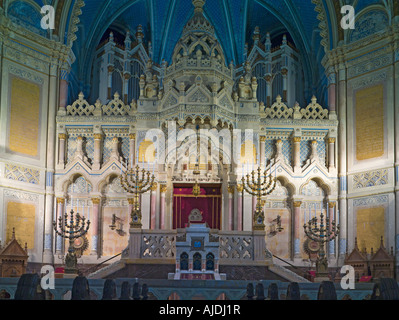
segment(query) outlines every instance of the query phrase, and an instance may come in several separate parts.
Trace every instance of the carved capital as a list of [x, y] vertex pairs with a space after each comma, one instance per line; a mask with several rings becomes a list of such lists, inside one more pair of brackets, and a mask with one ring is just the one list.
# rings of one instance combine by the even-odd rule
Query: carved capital
[[99, 205], [101, 200], [100, 198], [92, 198], [92, 201], [93, 205]]
[[266, 142], [266, 136], [260, 136], [260, 142], [263, 142], [261, 143]]
[[238, 184], [237, 187], [237, 191], [240, 193], [242, 193], [244, 188], [242, 184]]
[[63, 198], [57, 198], [57, 204], [64, 204], [65, 203], [65, 199]]
[[328, 141], [329, 144], [334, 144], [336, 142], [336, 138], [329, 138]]
[[130, 134], [129, 135], [130, 140], [135, 140], [136, 138], [136, 134], [134, 133]]
[[160, 192], [162, 193], [166, 193], [167, 191], [167, 185], [161, 184], [160, 187]]
[[68, 134], [63, 133], [59, 134], [59, 139], [62, 140], [66, 140], [67, 139], [67, 135]]
[[301, 137], [294, 137], [293, 140], [296, 144], [297, 143], [301, 142]]
[[157, 190], [158, 186], [158, 185], [155, 181], [151, 188], [151, 191], [155, 192]]
[[228, 186], [227, 189], [229, 194], [234, 194], [235, 190], [235, 186]]
[[336, 207], [336, 202], [329, 202], [329, 208], [331, 208], [331, 209]]
[[294, 201], [293, 204], [295, 208], [300, 208], [302, 203], [301, 201]]
[[97, 140], [101, 140], [103, 136], [102, 134], [94, 134], [94, 139]]

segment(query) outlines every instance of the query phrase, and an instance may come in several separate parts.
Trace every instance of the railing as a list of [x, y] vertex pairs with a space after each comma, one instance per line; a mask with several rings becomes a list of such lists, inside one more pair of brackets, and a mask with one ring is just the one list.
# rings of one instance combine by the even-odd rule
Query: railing
[[83, 275], [86, 276], [87, 276], [92, 273], [98, 271], [99, 267], [100, 267], [106, 263], [122, 255], [122, 252], [118, 254], [98, 264], [86, 270], [85, 271]]
[[301, 269], [292, 264], [285, 260], [275, 255], [273, 255], [273, 257], [283, 262], [302, 273], [304, 278], [307, 279], [310, 275], [309, 271], [304, 271]]
[[[269, 259], [264, 253], [264, 249], [255, 247], [254, 237], [252, 232], [235, 232], [221, 231], [213, 236], [219, 236], [219, 258], [221, 264], [233, 264], [243, 260], [247, 263]], [[140, 235], [140, 248], [134, 249], [135, 254], [131, 251], [130, 258], [151, 259], [165, 259], [165, 261], [176, 258], [176, 241], [179, 241], [179, 235], [176, 230], [143, 230]], [[136, 244], [130, 244], [133, 248], [137, 246], [137, 242]]]

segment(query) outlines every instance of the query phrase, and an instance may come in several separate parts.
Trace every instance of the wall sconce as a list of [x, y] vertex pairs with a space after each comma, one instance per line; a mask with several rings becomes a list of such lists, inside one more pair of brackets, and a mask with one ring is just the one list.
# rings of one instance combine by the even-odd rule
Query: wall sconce
[[276, 222], [276, 231], [279, 233], [283, 231], [285, 229], [282, 226], [281, 217], [279, 214], [276, 219], [272, 221]]
[[123, 220], [120, 218], [115, 215], [117, 214], [113, 214], [112, 219], [111, 225], [109, 225], [110, 229], [113, 231], [115, 230], [118, 234], [123, 235], [124, 235], [123, 226]]
[[279, 214], [276, 219], [273, 220], [271, 225], [270, 226], [270, 232], [269, 232], [271, 236], [274, 236], [278, 234], [276, 233], [280, 233], [285, 229], [282, 226], [281, 217]]

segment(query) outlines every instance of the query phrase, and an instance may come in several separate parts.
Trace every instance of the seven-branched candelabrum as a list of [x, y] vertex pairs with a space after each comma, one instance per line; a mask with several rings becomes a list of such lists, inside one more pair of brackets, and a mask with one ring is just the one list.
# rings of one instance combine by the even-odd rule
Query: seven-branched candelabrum
[[129, 193], [134, 194], [133, 202], [133, 206], [131, 214], [131, 219], [130, 226], [133, 228], [142, 228], [141, 218], [142, 219], [140, 204], [140, 195], [146, 193], [151, 189], [154, 184], [155, 177], [154, 174], [151, 176], [150, 172], [143, 169], [141, 171], [139, 166], [135, 166], [137, 168], [128, 170], [128, 171], [120, 176], [121, 185], [125, 191]]
[[324, 218], [323, 212], [321, 212], [320, 219], [320, 223], [319, 225], [317, 217], [311, 218], [308, 222], [304, 224], [304, 230], [307, 237], [311, 240], [320, 243], [320, 247], [319, 254], [316, 264], [316, 276], [323, 277], [328, 276], [328, 262], [325, 253], [325, 248], [324, 250], [325, 243], [328, 243], [336, 238], [339, 234], [340, 226], [336, 224], [335, 220], [331, 221], [328, 217]]
[[260, 166], [257, 170], [257, 175], [255, 171], [252, 171], [251, 175], [247, 174], [245, 179], [244, 175], [242, 179], [242, 184], [246, 192], [251, 195], [256, 196], [257, 200], [256, 209], [254, 213], [254, 217], [253, 230], [265, 230], [265, 226], [264, 221], [265, 217], [264, 215], [262, 197], [269, 195], [275, 190], [277, 180], [271, 176], [271, 174], [268, 175], [266, 170], [262, 173]]
[[69, 245], [68, 252], [65, 258], [65, 265], [66, 263], [65, 273], [72, 274], [77, 274], [77, 258], [75, 252], [74, 241], [79, 238], [87, 234], [90, 224], [89, 219], [86, 223], [86, 217], [81, 217], [79, 213], [74, 214], [73, 208], [70, 212], [69, 222], [68, 219], [68, 213], [65, 212], [64, 219], [60, 216], [58, 220], [58, 228], [56, 220], [52, 223], [56, 234], [61, 237], [69, 240]]

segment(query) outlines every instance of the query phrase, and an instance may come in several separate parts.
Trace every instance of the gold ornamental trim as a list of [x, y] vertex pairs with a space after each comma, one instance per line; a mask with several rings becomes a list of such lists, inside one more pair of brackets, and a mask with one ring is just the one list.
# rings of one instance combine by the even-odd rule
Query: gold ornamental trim
[[101, 200], [100, 198], [92, 198], [92, 203], [96, 205], [99, 205]]

